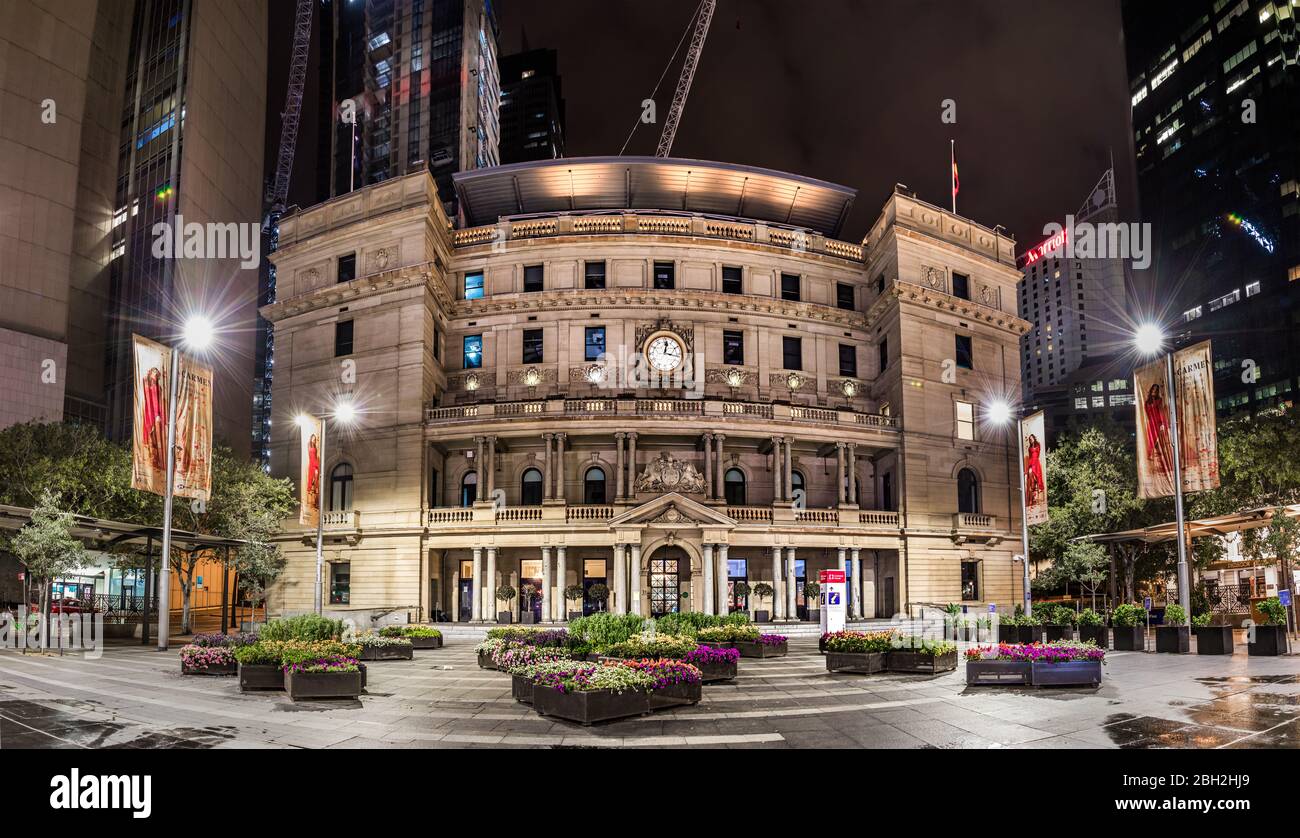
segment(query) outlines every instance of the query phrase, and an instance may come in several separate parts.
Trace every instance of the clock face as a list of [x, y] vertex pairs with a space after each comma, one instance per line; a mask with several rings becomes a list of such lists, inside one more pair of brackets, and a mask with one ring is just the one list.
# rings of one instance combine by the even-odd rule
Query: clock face
[[647, 358], [652, 368], [661, 372], [669, 372], [676, 369], [681, 363], [683, 358], [683, 346], [679, 341], [669, 335], [662, 335], [654, 338], [648, 344], [646, 352]]

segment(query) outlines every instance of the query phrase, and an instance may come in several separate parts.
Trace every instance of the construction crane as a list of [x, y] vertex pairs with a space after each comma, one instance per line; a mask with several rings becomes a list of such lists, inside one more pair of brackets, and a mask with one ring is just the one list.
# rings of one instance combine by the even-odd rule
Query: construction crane
[[674, 97], [659, 140], [655, 156], [659, 158], [669, 157], [679, 122], [688, 96], [699, 59], [716, 6], [716, 0], [702, 0], [697, 12], [696, 23], [689, 48], [684, 60]]
[[313, 0], [298, 0], [296, 9], [295, 26], [285, 106], [282, 116], [282, 127], [276, 173], [266, 199], [271, 213], [276, 217], [283, 213], [293, 166], [310, 42]]

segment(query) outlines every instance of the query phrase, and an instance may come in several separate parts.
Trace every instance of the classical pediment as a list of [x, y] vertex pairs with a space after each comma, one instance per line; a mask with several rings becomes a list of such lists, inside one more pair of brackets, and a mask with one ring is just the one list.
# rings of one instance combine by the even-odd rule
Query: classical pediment
[[679, 527], [733, 528], [736, 522], [729, 517], [707, 506], [676, 492], [669, 492], [626, 511], [611, 520], [610, 526], [669, 524]]

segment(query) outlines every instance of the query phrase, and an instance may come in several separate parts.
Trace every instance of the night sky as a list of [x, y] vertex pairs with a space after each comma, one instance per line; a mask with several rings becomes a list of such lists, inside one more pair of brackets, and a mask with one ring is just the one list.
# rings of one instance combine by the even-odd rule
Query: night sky
[[[1025, 248], [1040, 240], [1042, 225], [1079, 208], [1114, 154], [1123, 215], [1134, 216], [1126, 79], [1118, 0], [949, 0], [940, 3], [909, 0], [720, 0], [673, 149], [674, 156], [750, 164], [821, 178], [856, 188], [860, 192], [842, 238], [858, 240], [874, 220], [895, 182], [907, 184], [920, 197], [945, 207], [949, 204], [949, 139], [955, 139], [961, 179], [958, 212], [986, 225], [1004, 224]], [[566, 100], [568, 156], [617, 155], [686, 28], [698, 0], [657, 0], [649, 3], [600, 0], [498, 0], [501, 54], [520, 50], [525, 33], [529, 47], [557, 49]], [[652, 155], [676, 84], [685, 44], [656, 94], [660, 124], [639, 126], [625, 154]], [[300, 160], [311, 166], [310, 91], [305, 103]], [[941, 123], [941, 99], [956, 100], [957, 124]], [[272, 58], [272, 91], [288, 60], [288, 50]]]

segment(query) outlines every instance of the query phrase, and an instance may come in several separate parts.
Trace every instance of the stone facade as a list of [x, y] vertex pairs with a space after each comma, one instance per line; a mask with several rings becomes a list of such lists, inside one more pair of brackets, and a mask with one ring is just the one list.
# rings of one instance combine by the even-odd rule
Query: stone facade
[[[594, 608], [645, 613], [747, 607], [782, 620], [807, 616], [802, 586], [824, 568], [850, 570], [853, 615], [886, 616], [929, 603], [1011, 606], [1021, 599], [1014, 436], [984, 422], [982, 406], [1019, 393], [1018, 340], [1028, 325], [1017, 317], [1013, 241], [905, 194], [893, 194], [860, 246], [756, 220], [666, 212], [567, 212], [458, 230], [443, 215], [428, 175], [416, 174], [375, 185], [282, 219], [277, 302], [262, 309], [276, 330], [272, 473], [298, 478], [297, 412], [327, 413], [339, 398], [359, 409], [354, 427], [330, 426], [321, 480], [332, 505], [324, 523], [326, 609], [405, 609], [419, 619], [520, 619], [523, 585], [534, 585], [533, 618], [547, 620]], [[288, 521], [282, 543], [290, 563], [272, 593], [272, 610], [295, 612], [313, 608], [316, 535]], [[676, 368], [643, 381], [633, 374], [660, 337], [684, 356]], [[773, 583], [776, 596], [738, 601], [732, 582]], [[609, 597], [561, 601], [565, 587], [606, 584]], [[338, 283], [338, 262], [354, 255], [358, 278]], [[969, 299], [953, 294], [953, 272], [966, 277]], [[515, 597], [498, 603], [489, 595], [504, 584], [515, 588]]]

